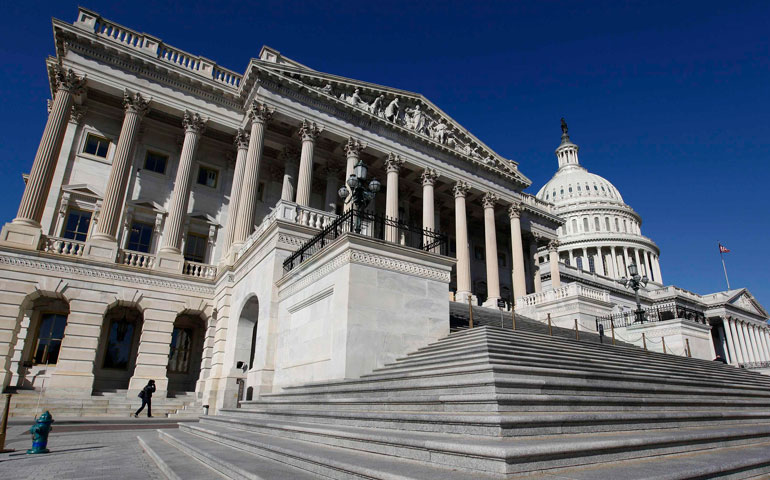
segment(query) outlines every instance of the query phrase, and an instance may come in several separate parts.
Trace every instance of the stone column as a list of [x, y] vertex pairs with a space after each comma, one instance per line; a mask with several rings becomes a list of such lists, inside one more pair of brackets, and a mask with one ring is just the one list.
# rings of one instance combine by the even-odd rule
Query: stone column
[[758, 361], [765, 361], [764, 353], [761, 348], [756, 334], [756, 328], [753, 324], [748, 324], [747, 326], [749, 330], [749, 334], [751, 339], [752, 345], [754, 347], [755, 355]]
[[[362, 143], [351, 137], [345, 145], [345, 150], [347, 162], [346, 167], [346, 174], [344, 180], [345, 185], [347, 185], [347, 181], [351, 174], [353, 174], [354, 168], [358, 162], [361, 151], [366, 148], [366, 144]], [[349, 211], [353, 206], [352, 202], [349, 195], [344, 207], [345, 212]]]
[[[436, 231], [435, 224], [435, 213], [434, 190], [435, 183], [438, 177], [437, 172], [431, 168], [427, 168], [421, 175], [423, 189], [422, 192], [423, 205], [422, 214], [422, 226], [424, 230]], [[433, 239], [429, 237], [425, 237], [422, 244], [427, 245], [433, 241]]]
[[[386, 209], [385, 214], [387, 218], [395, 221], [399, 221], [398, 196], [399, 172], [405, 161], [399, 155], [390, 153], [385, 160], [385, 165], [387, 174], [386, 181]], [[385, 240], [389, 242], [398, 242], [398, 231], [397, 227], [387, 224], [385, 232]]]
[[768, 345], [767, 336], [767, 329], [763, 327], [762, 326], [759, 330], [759, 335], [761, 343], [765, 352], [766, 356], [767, 359], [770, 360], [770, 346]]
[[335, 215], [338, 195], [337, 192], [342, 185], [336, 173], [338, 171], [328, 164], [324, 170], [324, 174], [326, 182], [325, 195], [324, 210]]
[[559, 266], [559, 256], [558, 251], [559, 243], [556, 239], [550, 241], [548, 245], [549, 257], [549, 263], [551, 278], [551, 285], [553, 289], [557, 289], [561, 286]]
[[654, 268], [656, 276], [657, 282], [661, 284], [663, 284], [662, 275], [659, 262], [659, 257], [656, 255], [654, 258]]
[[312, 175], [314, 147], [315, 141], [323, 130], [323, 126], [319, 126], [314, 122], [303, 120], [299, 133], [302, 140], [302, 145], [297, 192], [296, 203], [301, 206], [310, 206], [310, 202], [312, 186]]
[[742, 349], [744, 353], [745, 360], [749, 362], [755, 362], [754, 354], [752, 349], [750, 343], [747, 331], [746, 326], [742, 321], [738, 320], [737, 323], [738, 327], [738, 331], [741, 342]]
[[181, 251], [182, 229], [186, 217], [189, 197], [190, 184], [193, 173], [193, 163], [201, 135], [208, 120], [203, 118], [197, 113], [186, 111], [183, 118], [185, 134], [171, 200], [169, 205], [168, 216], [165, 226], [163, 238], [156, 265], [157, 269], [175, 272], [181, 272], [184, 261]]
[[523, 246], [520, 221], [521, 211], [520, 204], [516, 203], [510, 206], [508, 210], [509, 215], [512, 243], [512, 253], [513, 283], [514, 299], [526, 296], [526, 280], [524, 262]]
[[232, 246], [235, 233], [235, 228], [238, 215], [238, 209], [245, 168], [246, 158], [250, 137], [249, 133], [242, 129], [238, 129], [234, 141], [237, 151], [233, 181], [230, 194], [230, 200], [223, 244], [222, 255], [222, 259], [229, 259], [230, 247]]
[[734, 363], [736, 364], [744, 363], [743, 356], [742, 352], [739, 345], [739, 340], [737, 336], [736, 326], [733, 320], [729, 317], [724, 319], [723, 323], [726, 327], [726, 333], [728, 340], [728, 344], [733, 354]]
[[629, 277], [630, 275], [629, 271], [629, 267], [631, 263], [631, 261], [628, 250], [629, 250], [628, 247], [622, 247], [623, 251], [625, 266], [624, 276]]
[[540, 237], [541, 236], [533, 234], [533, 239], [529, 245], [530, 253], [529, 251], [530, 260], [532, 267], [532, 273], [534, 293], [540, 293], [542, 290], [542, 284], [539, 264], [538, 245]]
[[758, 348], [763, 361], [767, 361], [770, 360], [763, 341], [762, 336], [762, 328], [758, 326], [754, 326], [754, 332], [757, 345]]
[[643, 276], [647, 275], [646, 268], [643, 262], [641, 262], [639, 254], [639, 249], [635, 247], [634, 252], [634, 256], [638, 270], [640, 275]]
[[467, 193], [471, 187], [463, 181], [459, 181], [453, 185], [453, 191], [455, 199], [455, 211], [457, 274], [457, 292], [455, 298], [459, 302], [468, 302], [468, 297], [472, 295], [471, 289], [470, 256], [467, 227], [466, 204], [465, 200]]
[[74, 96], [84, 92], [86, 80], [77, 76], [71, 69], [67, 71], [57, 64], [54, 68], [53, 77], [57, 88], [48, 118], [27, 182], [16, 217], [11, 224], [5, 225], [0, 236], [0, 242], [28, 249], [37, 249], [41, 238], [41, 221], [60, 150], [74, 101]]
[[497, 308], [497, 300], [500, 299], [500, 280], [498, 266], [498, 260], [495, 218], [495, 204], [497, 200], [497, 196], [492, 193], [486, 193], [482, 199], [482, 203], [484, 211], [484, 221], [487, 285], [488, 296], [483, 306], [491, 308]]
[[259, 168], [264, 146], [264, 136], [266, 125], [273, 116], [274, 109], [262, 103], [254, 101], [248, 112], [251, 123], [249, 146], [247, 151], [243, 185], [239, 200], [239, 211], [233, 241], [234, 246], [240, 246], [252, 232], [254, 225], [254, 218], [257, 201], [258, 179]]
[[577, 267], [576, 262], [574, 257], [574, 253], [572, 249], [569, 249], [568, 251], [569, 265], [576, 268]]
[[174, 322], [177, 315], [172, 311], [173, 306], [157, 301], [158, 307], [144, 310], [139, 343], [136, 356], [134, 372], [129, 381], [128, 392], [129, 398], [136, 398], [137, 394], [147, 383], [151, 379], [155, 380], [157, 390], [156, 395], [162, 398], [166, 396], [168, 389], [167, 367]]
[[294, 186], [298, 176], [299, 166], [297, 159], [299, 156], [299, 152], [294, 146], [285, 146], [281, 154], [281, 159], [284, 163], [284, 168], [282, 186], [281, 200], [291, 202], [295, 202], [295, 188]]
[[729, 357], [725, 359], [731, 364], [736, 364], [738, 363], [735, 349], [731, 335], [729, 330], [728, 321], [726, 318], [722, 318], [722, 324], [723, 328], [721, 333], [724, 332], [723, 339], [723, 343], [725, 343], [727, 348], [725, 349], [727, 357]]
[[124, 93], [123, 105], [125, 112], [121, 131], [113, 157], [113, 160], [96, 229], [91, 238], [94, 244], [88, 246], [86, 254], [90, 256], [114, 258], [117, 252], [117, 232], [122, 208], [125, 202], [126, 191], [133, 158], [134, 147], [138, 136], [141, 120], [148, 110], [148, 102], [138, 93], [131, 95], [127, 89]]

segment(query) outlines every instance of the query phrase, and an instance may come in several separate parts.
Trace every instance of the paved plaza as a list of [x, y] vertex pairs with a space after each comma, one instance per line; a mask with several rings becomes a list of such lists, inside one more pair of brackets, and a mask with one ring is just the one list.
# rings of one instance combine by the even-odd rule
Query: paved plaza
[[97, 423], [55, 422], [47, 445], [51, 453], [44, 455], [26, 455], [26, 450], [31, 447], [31, 436], [27, 431], [32, 423], [21, 425], [17, 422], [9, 427], [6, 448], [15, 449], [15, 452], [0, 454], [0, 477], [4, 480], [39, 479], [102, 479], [106, 478], [159, 479], [165, 478], [151, 460], [142, 450], [137, 440], [137, 435], [156, 435], [156, 428], [176, 428], [175, 424], [162, 420], [150, 423], [146, 420], [138, 420], [133, 425], [122, 418], [114, 422], [108, 419], [102, 419]]

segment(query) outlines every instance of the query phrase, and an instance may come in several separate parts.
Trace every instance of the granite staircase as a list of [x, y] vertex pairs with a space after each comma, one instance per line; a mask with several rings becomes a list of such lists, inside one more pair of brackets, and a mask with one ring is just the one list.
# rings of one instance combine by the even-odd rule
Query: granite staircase
[[583, 342], [521, 330], [512, 331], [486, 326], [457, 332], [358, 379], [315, 383], [296, 387], [200, 419], [200, 423], [180, 424], [179, 429], [140, 435], [140, 443], [169, 478], [297, 479], [314, 478], [415, 479], [509, 479], [518, 477], [560, 479], [656, 479], [765, 478], [770, 472], [770, 377], [714, 362], [650, 352], [634, 347]]

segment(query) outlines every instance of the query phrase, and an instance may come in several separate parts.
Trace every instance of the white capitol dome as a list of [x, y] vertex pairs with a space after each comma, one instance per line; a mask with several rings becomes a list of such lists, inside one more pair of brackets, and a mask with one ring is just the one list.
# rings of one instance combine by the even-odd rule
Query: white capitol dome
[[562, 118], [562, 142], [556, 150], [559, 168], [553, 177], [537, 192], [537, 198], [554, 204], [556, 213], [566, 221], [559, 229], [559, 253], [561, 261], [578, 268], [613, 278], [628, 276], [627, 266], [633, 262], [640, 266], [640, 271], [656, 283], [663, 284], [658, 261], [660, 250], [653, 241], [641, 233], [641, 217], [629, 206], [625, 204], [619, 191], [613, 184], [604, 178], [588, 171], [579, 163], [578, 156], [579, 147], [570, 141], [566, 124]]

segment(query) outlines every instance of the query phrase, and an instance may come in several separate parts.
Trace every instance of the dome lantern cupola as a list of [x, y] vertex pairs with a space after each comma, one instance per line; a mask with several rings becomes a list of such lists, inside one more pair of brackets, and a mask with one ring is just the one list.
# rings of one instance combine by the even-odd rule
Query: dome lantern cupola
[[561, 142], [555, 152], [557, 156], [560, 169], [565, 166], [570, 165], [579, 165], [578, 154], [579, 147], [570, 140], [568, 133], [568, 127], [564, 118], [561, 118], [561, 127], [562, 131]]

